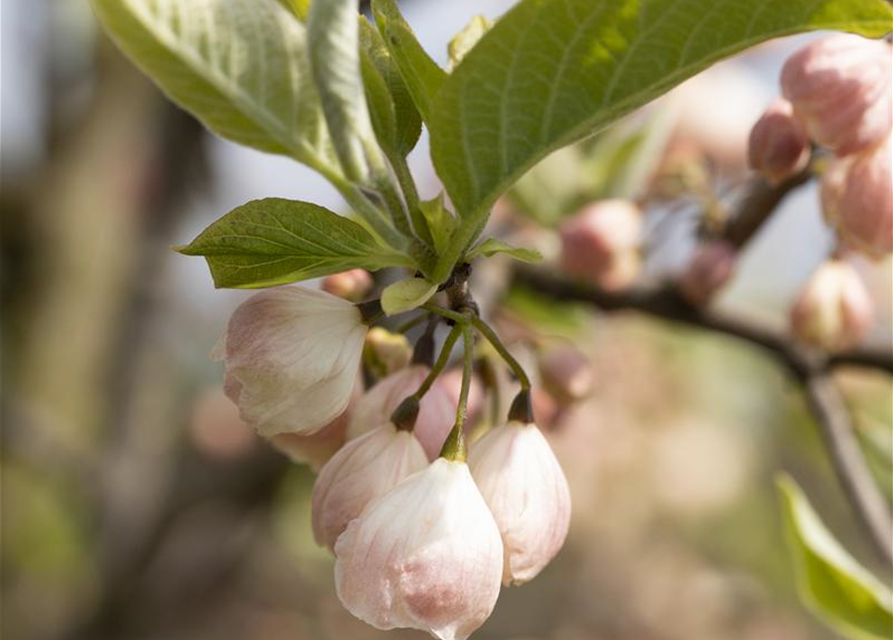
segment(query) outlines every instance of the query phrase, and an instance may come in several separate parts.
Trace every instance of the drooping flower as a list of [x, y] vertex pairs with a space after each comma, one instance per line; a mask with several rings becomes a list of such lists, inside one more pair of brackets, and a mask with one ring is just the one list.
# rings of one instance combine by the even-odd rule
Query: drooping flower
[[[354, 438], [388, 421], [393, 413], [404, 399], [415, 393], [428, 374], [429, 368], [423, 365], [411, 365], [382, 379], [361, 398], [348, 427], [348, 438]], [[439, 378], [421, 400], [419, 414], [415, 424], [414, 432], [430, 461], [436, 458], [454, 422], [456, 406]]]
[[352, 614], [379, 629], [410, 628], [425, 631], [442, 640], [464, 640], [490, 616], [498, 597], [503, 567], [503, 550], [499, 531], [465, 463], [438, 458], [425, 469], [409, 477], [391, 491], [369, 505], [361, 516], [350, 523], [335, 545], [335, 576], [337, 593], [342, 603]]
[[751, 130], [748, 147], [749, 167], [761, 173], [770, 183], [778, 183], [797, 174], [807, 166], [810, 155], [809, 140], [803, 125], [794, 117], [792, 104], [785, 99], [777, 99], [767, 109]]
[[592, 204], [564, 222], [560, 229], [562, 244], [561, 266], [568, 274], [593, 283], [607, 291], [616, 291], [627, 287], [635, 280], [641, 267], [640, 248], [642, 228], [642, 213], [634, 203], [624, 200], [604, 200]]
[[680, 291], [685, 298], [695, 305], [703, 305], [710, 301], [713, 297], [731, 278], [734, 273], [737, 257], [737, 250], [731, 243], [721, 240], [714, 240], [701, 245], [696, 251], [680, 276], [678, 284]]
[[564, 542], [568, 531], [571, 509], [570, 493], [565, 476], [550, 446], [536, 425], [512, 420], [504, 426], [494, 428], [472, 446], [468, 461], [473, 476], [493, 515], [502, 536], [505, 555], [503, 584], [521, 584], [534, 578], [557, 554]]
[[284, 286], [266, 290], [251, 297], [237, 308], [230, 319], [226, 332], [212, 354], [212, 358], [225, 362], [225, 389], [228, 396], [238, 404], [242, 418], [267, 437], [282, 433], [310, 434], [319, 430], [343, 412], [347, 406], [356, 382], [366, 329], [360, 310], [353, 304], [324, 292], [290, 286]]
[[874, 306], [866, 287], [853, 266], [842, 260], [834, 259], [822, 264], [803, 288], [791, 310], [791, 326], [795, 335], [805, 343], [832, 352], [854, 347], [862, 340], [872, 326], [875, 317]]
[[891, 74], [893, 70], [890, 47], [887, 43], [849, 34], [836, 34], [821, 38], [800, 49], [787, 60], [780, 75], [783, 96], [792, 103], [795, 114], [804, 124], [812, 139], [842, 155], [860, 150], [880, 142], [893, 126], [891, 111]]
[[333, 549], [337, 539], [352, 520], [358, 517], [372, 500], [385, 494], [408, 476], [425, 468], [428, 462], [422, 447], [411, 431], [397, 429], [392, 422], [386, 423], [345, 444], [322, 468], [315, 482], [312, 495], [312, 521], [314, 536], [318, 544]]

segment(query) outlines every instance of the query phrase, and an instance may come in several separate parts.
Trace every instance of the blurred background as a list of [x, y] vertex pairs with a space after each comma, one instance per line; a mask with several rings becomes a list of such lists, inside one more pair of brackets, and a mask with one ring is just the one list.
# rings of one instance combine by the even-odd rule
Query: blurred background
[[[187, 115], [173, 107], [103, 36], [84, 0], [2, 0], [2, 267], [2, 631], [8, 640], [237, 640], [346, 640], [422, 638], [418, 632], [377, 633], [342, 610], [334, 591], [331, 556], [313, 543], [308, 506], [314, 473], [289, 461], [248, 430], [221, 391], [222, 370], [207, 356], [244, 292], [215, 290], [203, 261], [174, 254], [169, 247], [188, 241], [216, 217], [251, 199], [276, 195], [342, 209], [338, 196], [322, 179], [291, 161], [250, 151], [208, 135]], [[573, 343], [591, 359], [592, 383], [586, 397], [549, 415], [543, 424], [570, 480], [575, 508], [570, 536], [561, 554], [538, 579], [520, 588], [504, 589], [493, 617], [474, 637], [485, 640], [798, 640], [835, 638], [797, 603], [774, 490], [773, 474], [786, 469], [801, 482], [831, 529], [857, 557], [883, 575], [847, 507], [799, 391], [771, 358], [748, 345], [631, 314], [605, 315], [580, 306], [555, 304], [530, 291], [510, 286], [492, 299], [491, 312], [505, 331], [548, 345]], [[768, 44], [691, 81], [638, 118], [660, 123], [664, 141], [653, 154], [651, 175], [669, 175], [677, 158], [697, 158], [695, 188], [654, 206], [673, 219], [649, 260], [646, 279], [677, 270], [693, 246], [695, 221], [706, 200], [744, 178], [747, 130], [775, 95], [780, 64], [802, 38]], [[790, 299], [832, 247], [813, 187], [796, 192], [748, 248], [735, 279], [717, 305], [783, 331]], [[552, 159], [506, 200], [498, 218], [548, 253], [555, 236], [548, 228], [577, 198], [598, 195], [606, 183], [562, 185], [560, 177], [586, 175], [594, 155], [588, 146]], [[846, 370], [840, 377], [868, 454], [884, 487], [891, 489], [893, 398], [889, 376]], [[496, 18], [511, 2], [404, 0], [402, 8], [428, 52], [445, 64], [447, 41], [478, 12]], [[872, 343], [891, 343], [891, 263], [859, 263], [881, 310]], [[424, 138], [411, 158], [424, 198], [439, 192]], [[477, 273], [483, 288], [500, 273]]]

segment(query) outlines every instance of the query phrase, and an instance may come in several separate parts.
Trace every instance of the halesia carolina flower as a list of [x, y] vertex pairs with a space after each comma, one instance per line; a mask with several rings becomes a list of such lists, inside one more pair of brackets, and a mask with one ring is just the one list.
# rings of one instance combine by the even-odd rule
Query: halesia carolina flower
[[570, 492], [563, 472], [550, 446], [536, 425], [511, 420], [507, 425], [492, 429], [471, 447], [468, 462], [473, 476], [493, 515], [502, 536], [505, 555], [503, 584], [522, 584], [532, 579], [548, 564], [561, 548], [568, 532], [571, 510]]
[[[853, 157], [852, 163], [847, 167], [845, 179], [838, 191], [839, 199], [827, 205], [837, 211], [838, 232], [844, 243], [850, 247], [876, 259], [893, 252], [893, 146], [889, 134], [883, 144]], [[834, 195], [826, 194], [827, 199], [832, 200]]]
[[366, 270], [357, 268], [324, 277], [321, 283], [322, 290], [341, 298], [354, 302], [361, 302], [372, 289], [374, 283], [371, 274]]
[[794, 117], [792, 104], [785, 99], [778, 99], [770, 105], [751, 130], [748, 147], [750, 167], [759, 172], [771, 183], [776, 184], [799, 173], [807, 166], [810, 156], [809, 142], [804, 126]]
[[815, 272], [799, 295], [791, 311], [791, 324], [794, 334], [805, 343], [832, 352], [848, 349], [857, 345], [869, 331], [875, 319], [874, 305], [863, 282], [852, 265], [842, 260], [829, 260]]
[[499, 531], [465, 463], [438, 458], [424, 470], [409, 477], [391, 491], [369, 505], [364, 513], [350, 524], [335, 545], [335, 576], [337, 593], [345, 607], [354, 615], [379, 629], [410, 628], [422, 630], [441, 640], [464, 640], [490, 616], [498, 597], [503, 567], [503, 550]]
[[681, 275], [678, 284], [680, 292], [694, 305], [703, 305], [710, 301], [713, 297], [731, 278], [734, 273], [737, 259], [737, 250], [731, 243], [721, 240], [714, 240], [706, 243], [698, 248]]
[[589, 281], [608, 291], [620, 290], [630, 285], [637, 276], [641, 266], [639, 251], [642, 231], [642, 216], [638, 206], [626, 200], [603, 200], [590, 205], [563, 223], [560, 230], [562, 245], [562, 268], [571, 275]]
[[318, 544], [333, 549], [336, 541], [351, 521], [358, 517], [370, 502], [391, 490], [401, 481], [410, 475], [425, 468], [428, 462], [422, 447], [411, 431], [398, 429], [393, 423], [387, 423], [347, 443], [323, 466], [314, 485], [312, 496], [312, 521], [314, 536]]
[[869, 40], [852, 34], [835, 34], [817, 40], [805, 46], [788, 59], [782, 70], [781, 83], [784, 97], [792, 103], [795, 114], [804, 124], [812, 140], [843, 155], [878, 144], [888, 133], [893, 125], [891, 111], [891, 74], [893, 70], [890, 45], [882, 41]]
[[225, 362], [225, 392], [239, 407], [242, 418], [267, 437], [282, 433], [313, 434], [332, 421], [346, 409], [356, 382], [366, 329], [359, 309], [351, 303], [323, 292], [292, 286], [285, 286], [266, 290], [253, 296], [239, 306], [232, 315], [226, 332], [211, 357]]
[[[388, 421], [393, 413], [404, 399], [416, 392], [430, 371], [427, 366], [416, 364], [402, 369], [382, 379], [361, 398], [349, 424], [347, 438], [354, 438]], [[437, 457], [453, 425], [456, 407], [447, 390], [438, 379], [427, 393], [421, 398], [419, 414], [415, 424], [414, 433], [430, 461]]]

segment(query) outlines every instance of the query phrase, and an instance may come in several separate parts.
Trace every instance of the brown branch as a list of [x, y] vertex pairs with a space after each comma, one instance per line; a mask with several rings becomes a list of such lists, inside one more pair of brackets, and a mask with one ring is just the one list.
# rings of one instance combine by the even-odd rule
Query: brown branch
[[841, 396], [830, 376], [831, 369], [839, 365], [853, 365], [873, 367], [893, 372], [893, 353], [886, 351], [863, 350], [841, 353], [831, 357], [802, 348], [791, 341], [789, 337], [734, 318], [705, 311], [691, 305], [671, 286], [650, 290], [636, 290], [619, 293], [608, 293], [531, 267], [519, 266], [515, 273], [515, 282], [556, 299], [584, 302], [607, 312], [634, 311], [690, 326], [731, 336], [758, 346], [781, 362], [804, 387], [810, 409], [815, 416], [829, 450], [834, 469], [852, 507], [865, 527], [879, 553], [889, 565], [893, 566], [893, 520], [886, 500], [874, 481], [858, 443], [852, 423]]

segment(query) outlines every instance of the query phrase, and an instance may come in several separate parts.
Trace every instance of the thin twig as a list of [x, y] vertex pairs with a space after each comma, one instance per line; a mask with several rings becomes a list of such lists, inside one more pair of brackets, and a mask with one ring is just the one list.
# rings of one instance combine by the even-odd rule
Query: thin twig
[[792, 342], [788, 336], [764, 329], [743, 321], [702, 310], [688, 304], [671, 285], [651, 290], [636, 290], [619, 293], [608, 293], [531, 267], [519, 266], [515, 274], [515, 282], [554, 298], [588, 303], [604, 311], [636, 311], [694, 327], [732, 336], [759, 346], [786, 366], [793, 376], [804, 385], [810, 409], [816, 418], [828, 448], [832, 464], [851, 505], [866, 529], [880, 554], [893, 567], [893, 520], [886, 500], [874, 481], [858, 443], [848, 414], [839, 393], [830, 377], [831, 368], [845, 364], [871, 367], [893, 372], [893, 355], [890, 351], [860, 350], [842, 353], [830, 357], [803, 349]]

